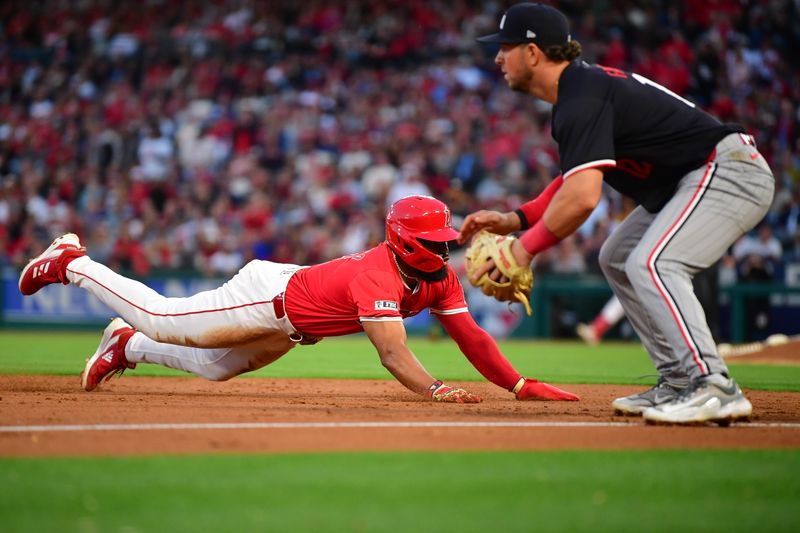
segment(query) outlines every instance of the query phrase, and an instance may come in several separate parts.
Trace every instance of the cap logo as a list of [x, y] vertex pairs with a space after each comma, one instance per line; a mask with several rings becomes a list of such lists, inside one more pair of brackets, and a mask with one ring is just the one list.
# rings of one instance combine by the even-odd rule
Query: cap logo
[[526, 38], [532, 39], [536, 38], [536, 33], [530, 30], [527, 30], [526, 34]]
[[506, 16], [505, 13], [501, 19], [499, 27], [499, 29], [503, 30], [504, 26], [506, 20]]

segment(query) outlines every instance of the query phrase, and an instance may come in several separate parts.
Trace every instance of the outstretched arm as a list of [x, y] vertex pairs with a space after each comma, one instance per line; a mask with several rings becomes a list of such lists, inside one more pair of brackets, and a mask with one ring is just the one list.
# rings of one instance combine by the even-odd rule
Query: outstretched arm
[[464, 220], [457, 241], [462, 244], [479, 231], [485, 229], [493, 233], [504, 235], [515, 231], [526, 230], [540, 220], [553, 197], [564, 182], [560, 174], [534, 199], [524, 204], [514, 211], [503, 213], [495, 211], [482, 210], [469, 214]]
[[399, 321], [363, 322], [364, 330], [376, 349], [383, 365], [398, 381], [410, 390], [435, 401], [440, 401], [452, 403], [479, 403], [482, 399], [461, 389], [450, 387], [434, 379], [421, 364], [406, 344], [407, 337], [403, 323]]
[[480, 328], [469, 313], [464, 312], [450, 315], [436, 315], [449, 335], [453, 339], [470, 362], [486, 379], [499, 386], [514, 393], [518, 400], [579, 400], [578, 396], [542, 382], [521, 376], [502, 353], [494, 340], [487, 332]]
[[517, 372], [500, 350], [493, 338], [475, 322], [474, 318], [467, 312], [453, 314], [435, 314], [452, 340], [453, 339], [470, 362], [485, 378], [496, 385], [510, 391], [522, 376]]

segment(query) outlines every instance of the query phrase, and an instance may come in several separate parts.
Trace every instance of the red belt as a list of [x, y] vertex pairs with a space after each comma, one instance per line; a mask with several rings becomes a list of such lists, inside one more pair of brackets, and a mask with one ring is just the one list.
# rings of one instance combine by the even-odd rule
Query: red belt
[[[286, 316], [284, 300], [284, 293], [281, 293], [273, 298], [272, 302], [276, 318], [280, 319]], [[321, 338], [307, 336], [295, 331], [295, 332], [289, 335], [290, 340], [303, 345], [316, 344]]]
[[272, 302], [276, 318], [279, 319], [283, 318], [286, 315], [284, 303], [284, 294], [282, 293], [273, 298]]

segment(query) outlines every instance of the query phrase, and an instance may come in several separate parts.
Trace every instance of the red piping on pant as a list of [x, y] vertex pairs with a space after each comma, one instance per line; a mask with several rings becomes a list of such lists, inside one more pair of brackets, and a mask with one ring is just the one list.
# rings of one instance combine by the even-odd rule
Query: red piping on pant
[[[68, 268], [66, 270], [72, 273], [83, 277], [90, 280], [106, 290], [121, 300], [141, 311], [152, 316], [171, 317], [175, 317], [228, 311], [241, 308], [265, 304], [272, 304], [274, 300], [252, 302], [235, 306], [223, 308], [194, 311], [182, 313], [154, 313], [128, 300], [95, 279], [89, 276]], [[278, 309], [278, 305], [274, 305], [277, 316]], [[282, 300], [279, 307], [283, 309]]]
[[690, 351], [693, 360], [703, 375], [709, 374], [709, 370], [707, 365], [700, 356], [699, 351], [692, 338], [676, 304], [666, 290], [655, 268], [655, 260], [662, 250], [668, 240], [680, 230], [680, 226], [687, 220], [699, 202], [703, 191], [708, 184], [716, 166], [713, 162], [710, 162], [702, 179], [689, 202], [685, 207], [677, 219], [659, 241], [648, 257], [647, 264], [650, 274], [659, 292], [666, 302], [669, 309], [678, 326], [680, 332]]

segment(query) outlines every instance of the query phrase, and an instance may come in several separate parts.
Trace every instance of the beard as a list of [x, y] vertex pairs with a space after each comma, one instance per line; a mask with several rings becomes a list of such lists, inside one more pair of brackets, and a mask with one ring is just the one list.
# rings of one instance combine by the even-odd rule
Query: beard
[[[447, 276], [447, 264], [443, 265], [440, 269], [432, 272], [426, 272], [415, 268], [409, 265], [399, 257], [395, 256], [404, 274], [410, 277], [428, 282], [436, 282], [444, 280]], [[445, 257], [445, 264], [447, 261], [447, 257]]]
[[533, 79], [533, 73], [530, 69], [526, 69], [526, 71], [521, 75], [515, 78], [507, 78], [508, 85], [510, 89], [516, 92], [528, 93], [530, 91], [528, 89]]

